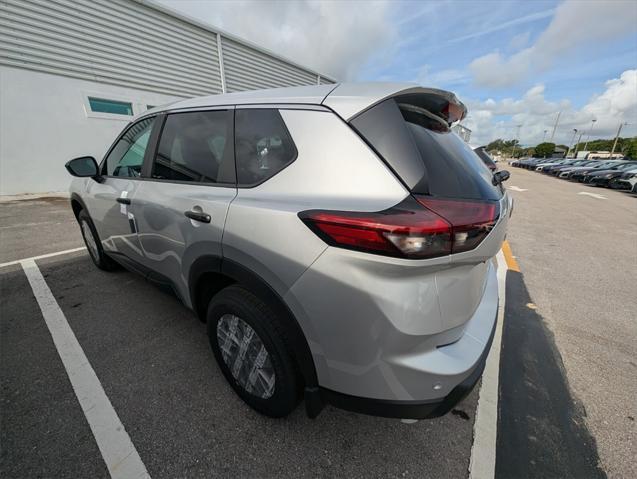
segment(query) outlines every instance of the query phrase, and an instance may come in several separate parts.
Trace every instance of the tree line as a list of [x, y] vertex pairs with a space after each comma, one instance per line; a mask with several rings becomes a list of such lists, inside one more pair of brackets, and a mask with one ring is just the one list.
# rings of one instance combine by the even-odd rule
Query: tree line
[[[498, 139], [489, 143], [486, 147], [487, 151], [491, 152], [498, 152], [503, 155], [519, 157], [528, 156], [532, 156], [540, 158], [545, 157], [550, 157], [557, 148], [561, 148], [568, 152], [568, 146], [546, 142], [541, 143], [533, 147], [520, 147], [518, 140], [514, 139], [510, 140]], [[637, 158], [637, 137], [625, 138], [619, 137], [617, 143], [615, 150], [616, 153], [621, 153], [625, 156], [633, 158]], [[614, 141], [614, 139], [600, 139], [592, 140], [587, 142], [587, 151], [611, 151]], [[571, 154], [576, 150], [581, 152], [586, 142], [580, 142], [573, 147]]]

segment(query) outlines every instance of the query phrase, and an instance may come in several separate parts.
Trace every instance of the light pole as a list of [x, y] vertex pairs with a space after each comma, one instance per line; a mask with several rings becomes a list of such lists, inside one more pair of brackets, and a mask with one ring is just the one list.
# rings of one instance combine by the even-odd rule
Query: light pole
[[578, 138], [577, 142], [575, 146], [574, 157], [576, 158], [577, 156], [578, 148], [581, 142], [581, 139], [583, 135], [583, 132], [580, 132], [580, 134]]
[[573, 136], [569, 145], [569, 148], [567, 153], [566, 155], [567, 159], [573, 146], [573, 143], [576, 135], [578, 131], [577, 129], [573, 129], [574, 133], [573, 132]]
[[592, 132], [594, 124], [597, 120], [595, 119], [593, 119], [591, 125], [591, 127], [587, 136], [587, 139], [584, 146], [584, 150], [582, 151], [587, 151], [586, 148]]
[[549, 130], [544, 130], [543, 134], [543, 138], [542, 142], [545, 142], [546, 135], [548, 131]]
[[626, 122], [622, 123], [620, 123], [613, 145], [611, 152], [610, 158], [611, 160], [613, 159], [613, 155], [615, 151], [618, 140], [621, 130], [623, 126], [627, 126], [629, 124]]
[[551, 137], [550, 141], [552, 144], [554, 140], [554, 136], [559, 123], [559, 120], [561, 115], [561, 111], [559, 111], [553, 128]]

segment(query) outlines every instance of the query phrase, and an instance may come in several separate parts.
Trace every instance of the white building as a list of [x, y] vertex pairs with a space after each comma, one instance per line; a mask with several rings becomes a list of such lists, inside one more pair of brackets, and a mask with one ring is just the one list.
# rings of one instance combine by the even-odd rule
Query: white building
[[328, 83], [334, 80], [267, 51], [262, 48], [145, 0], [0, 0], [0, 195], [62, 191], [67, 189], [70, 178], [64, 167], [65, 162], [76, 156], [91, 155], [99, 159], [132, 116], [154, 106], [189, 97], [262, 88]]

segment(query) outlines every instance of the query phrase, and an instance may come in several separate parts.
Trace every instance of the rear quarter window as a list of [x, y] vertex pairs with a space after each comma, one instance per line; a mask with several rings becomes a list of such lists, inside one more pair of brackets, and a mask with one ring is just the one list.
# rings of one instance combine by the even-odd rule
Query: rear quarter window
[[237, 180], [238, 186], [248, 187], [257, 185], [272, 177], [296, 159], [297, 155], [297, 150], [278, 110], [274, 109], [237, 109], [235, 115], [235, 145]]
[[450, 198], [497, 200], [502, 197], [502, 188], [492, 185], [492, 174], [475, 152], [442, 121], [421, 107], [401, 102], [401, 96], [384, 101], [366, 111], [351, 121], [352, 126], [378, 153], [403, 182], [408, 186], [413, 193]]

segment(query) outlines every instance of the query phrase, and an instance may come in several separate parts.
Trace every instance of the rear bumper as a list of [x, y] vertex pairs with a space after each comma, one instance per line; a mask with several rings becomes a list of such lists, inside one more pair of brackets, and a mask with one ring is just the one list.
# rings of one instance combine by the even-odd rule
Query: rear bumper
[[[285, 297], [306, 336], [315, 364], [319, 386], [343, 395], [395, 402], [428, 403], [441, 401], [474, 372], [487, 346], [498, 309], [498, 288], [495, 267], [492, 260], [487, 257], [484, 263], [447, 265], [442, 258], [434, 271], [426, 274], [415, 264], [409, 267], [403, 262], [390, 269], [384, 259], [382, 275], [373, 255], [346, 255], [335, 248], [327, 251], [299, 280]], [[493, 230], [495, 247], [501, 243], [500, 231]], [[487, 255], [492, 253], [490, 245], [485, 245]]]
[[389, 418], [412, 419], [429, 419], [439, 417], [446, 414], [471, 393], [483, 373], [488, 355], [493, 341], [497, 321], [496, 317], [487, 344], [472, 372], [446, 396], [438, 400], [420, 401], [399, 401], [368, 398], [353, 396], [341, 393], [324, 388], [320, 388], [321, 400], [338, 408], [358, 413]]

